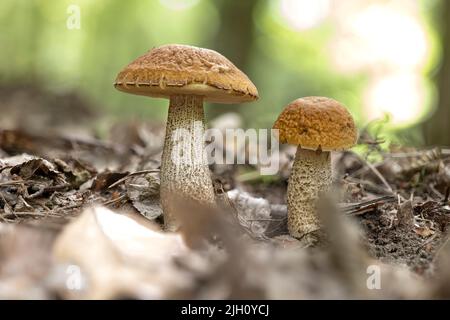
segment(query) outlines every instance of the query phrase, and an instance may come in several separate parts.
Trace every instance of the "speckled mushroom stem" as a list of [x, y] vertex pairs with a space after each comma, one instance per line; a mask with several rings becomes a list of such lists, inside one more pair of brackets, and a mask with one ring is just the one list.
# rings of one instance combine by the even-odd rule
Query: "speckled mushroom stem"
[[205, 129], [203, 105], [203, 98], [199, 96], [178, 95], [170, 97], [170, 102], [166, 130], [165, 142], [162, 156], [161, 169], [161, 189], [160, 193], [161, 197], [161, 202], [164, 214], [164, 223], [166, 229], [172, 231], [177, 230], [180, 226], [174, 206], [174, 197], [185, 197], [209, 205], [215, 202], [213, 186], [208, 165], [207, 155], [205, 149], [204, 133]]
[[330, 152], [313, 151], [299, 148], [297, 150], [288, 184], [287, 196], [288, 212], [288, 227], [290, 234], [294, 237], [300, 238], [309, 233], [320, 229], [320, 223], [317, 215], [316, 204], [321, 192], [327, 191], [331, 184], [332, 180]]

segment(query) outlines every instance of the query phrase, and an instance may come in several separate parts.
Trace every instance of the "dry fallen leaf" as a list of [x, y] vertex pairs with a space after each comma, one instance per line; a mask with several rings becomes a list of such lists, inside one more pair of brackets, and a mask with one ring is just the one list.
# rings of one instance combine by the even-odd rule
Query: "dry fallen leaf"
[[188, 251], [180, 235], [175, 233], [164, 233], [151, 223], [136, 215], [115, 213], [105, 207], [93, 207], [85, 210], [78, 218], [68, 225], [56, 241], [54, 248], [54, 256], [61, 264], [78, 266], [82, 273], [86, 275], [87, 286], [78, 292], [68, 291], [64, 293], [69, 297], [96, 299], [116, 298], [125, 296], [152, 299], [159, 299], [166, 298], [175, 287], [181, 287], [189, 279], [181, 277], [179, 273], [172, 263], [173, 258], [183, 254]]
[[426, 238], [434, 234], [435, 232], [429, 228], [425, 226], [418, 226], [420, 227], [416, 227], [413, 229], [415, 233], [421, 236], [422, 237]]
[[92, 183], [92, 185], [91, 189], [94, 191], [101, 191], [106, 189], [111, 185], [120, 179], [128, 175], [128, 172], [114, 172], [107, 171], [100, 173], [97, 175]]
[[240, 224], [254, 235], [262, 238], [271, 220], [271, 208], [270, 204], [266, 199], [253, 197], [247, 193], [234, 189], [227, 193], [228, 197], [235, 206]]
[[152, 220], [157, 218], [163, 214], [162, 209], [160, 204], [159, 191], [159, 180], [149, 174], [146, 178], [142, 177], [137, 177], [133, 179], [126, 183], [127, 194], [132, 203], [133, 207], [137, 210], [144, 216], [148, 219]]

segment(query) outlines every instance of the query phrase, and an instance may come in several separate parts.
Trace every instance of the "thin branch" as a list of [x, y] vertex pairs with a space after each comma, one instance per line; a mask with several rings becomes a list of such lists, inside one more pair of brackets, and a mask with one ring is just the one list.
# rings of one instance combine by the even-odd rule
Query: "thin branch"
[[150, 170], [144, 170], [131, 173], [124, 177], [118, 180], [109, 186], [108, 189], [110, 189], [122, 183], [128, 179], [132, 177], [145, 174], [152, 173], [160, 172], [160, 170], [158, 169], [154, 169]]

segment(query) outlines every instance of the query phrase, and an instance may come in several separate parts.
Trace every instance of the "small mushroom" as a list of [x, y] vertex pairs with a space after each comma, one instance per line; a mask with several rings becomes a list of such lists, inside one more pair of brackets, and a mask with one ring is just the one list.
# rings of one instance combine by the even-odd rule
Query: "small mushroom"
[[247, 76], [222, 55], [212, 50], [183, 45], [172, 44], [154, 48], [132, 62], [118, 74], [114, 85], [116, 89], [133, 94], [170, 99], [165, 140], [161, 164], [161, 202], [164, 214], [165, 227], [169, 230], [175, 230], [179, 228], [172, 200], [175, 195], [194, 200], [207, 205], [215, 205], [215, 196], [208, 166], [207, 155], [204, 146], [204, 129], [205, 131], [203, 101], [222, 103], [238, 103], [254, 101], [258, 98], [257, 89]]
[[287, 198], [288, 212], [288, 228], [291, 235], [298, 238], [302, 237], [309, 233], [314, 232], [320, 229], [320, 224], [316, 209], [317, 200], [320, 194], [328, 190], [332, 181], [331, 162], [330, 151], [344, 150], [350, 148], [357, 142], [357, 131], [352, 116], [342, 104], [332, 99], [324, 97], [306, 97], [295, 100], [287, 105], [274, 124], [273, 128], [279, 130], [279, 139], [281, 143], [293, 144], [298, 146], [288, 184]]

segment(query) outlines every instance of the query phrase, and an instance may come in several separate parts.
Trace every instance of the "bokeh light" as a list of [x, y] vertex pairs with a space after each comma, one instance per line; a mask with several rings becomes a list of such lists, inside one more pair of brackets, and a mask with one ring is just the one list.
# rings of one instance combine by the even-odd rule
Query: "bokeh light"
[[312, 1], [308, 0], [280, 0], [280, 8], [282, 16], [286, 19], [288, 24], [294, 29], [299, 30], [304, 30], [312, 28], [318, 26], [327, 16], [330, 10], [330, 0], [316, 0]]
[[159, 0], [162, 5], [170, 9], [175, 10], [184, 10], [194, 6], [195, 5], [200, 1], [198, 0]]
[[423, 112], [423, 106], [425, 102], [426, 91], [424, 85], [422, 77], [413, 72], [398, 72], [400, 73], [387, 74], [374, 79], [369, 85], [366, 90], [364, 102], [368, 119], [373, 120], [383, 118], [384, 114], [388, 114], [395, 125], [411, 125], [420, 118]]
[[[410, 125], [420, 120], [425, 110], [430, 108], [430, 101], [426, 99], [425, 75], [424, 68], [429, 61], [431, 48], [430, 40], [427, 36], [426, 27], [420, 17], [418, 1], [391, 0], [393, 1], [360, 1], [353, 8], [345, 7], [347, 15], [336, 15], [337, 27], [336, 34], [330, 45], [331, 58], [336, 69], [343, 73], [364, 73], [368, 79], [368, 87], [363, 91], [364, 117], [368, 121], [381, 117], [385, 114], [390, 114], [390, 125], [394, 127]], [[336, 0], [335, 6], [340, 6]]]
[[[343, 102], [350, 110], [360, 126], [386, 113], [391, 114], [389, 127], [393, 129], [402, 129], [407, 125], [414, 125], [429, 117], [437, 100], [436, 91], [430, 90], [431, 74], [435, 75], [441, 57], [439, 31], [432, 22], [437, 6], [426, 0], [225, 0], [165, 0], [137, 2], [132, 6], [118, 0], [63, 0], [50, 4], [25, 0], [8, 0], [0, 4], [0, 26], [9, 32], [0, 34], [0, 39], [4, 49], [0, 54], [0, 76], [5, 84], [27, 82], [38, 83], [55, 92], [75, 90], [105, 108], [104, 116], [119, 117], [150, 117], [156, 120], [164, 119], [167, 111], [166, 101], [122, 94], [113, 89], [111, 85], [118, 71], [131, 60], [153, 47], [168, 43], [182, 43], [217, 50], [226, 56], [250, 77], [260, 91], [261, 99], [243, 108], [231, 107], [243, 117], [243, 126], [269, 128], [282, 109], [292, 99], [309, 95], [329, 96]], [[77, 4], [81, 11], [81, 28], [77, 30], [66, 29], [67, 6]], [[206, 115], [211, 119], [230, 110], [226, 105], [223, 109], [206, 107]], [[415, 92], [408, 97], [404, 93], [407, 89]], [[400, 78], [407, 82], [400, 83]]]
[[421, 67], [426, 61], [429, 46], [424, 28], [419, 19], [405, 11], [401, 11], [385, 4], [368, 5], [368, 7], [347, 17], [343, 22], [341, 29], [342, 36], [339, 36], [334, 45], [334, 58], [338, 68], [352, 71], [367, 67], [372, 68], [403, 68], [408, 69]]

